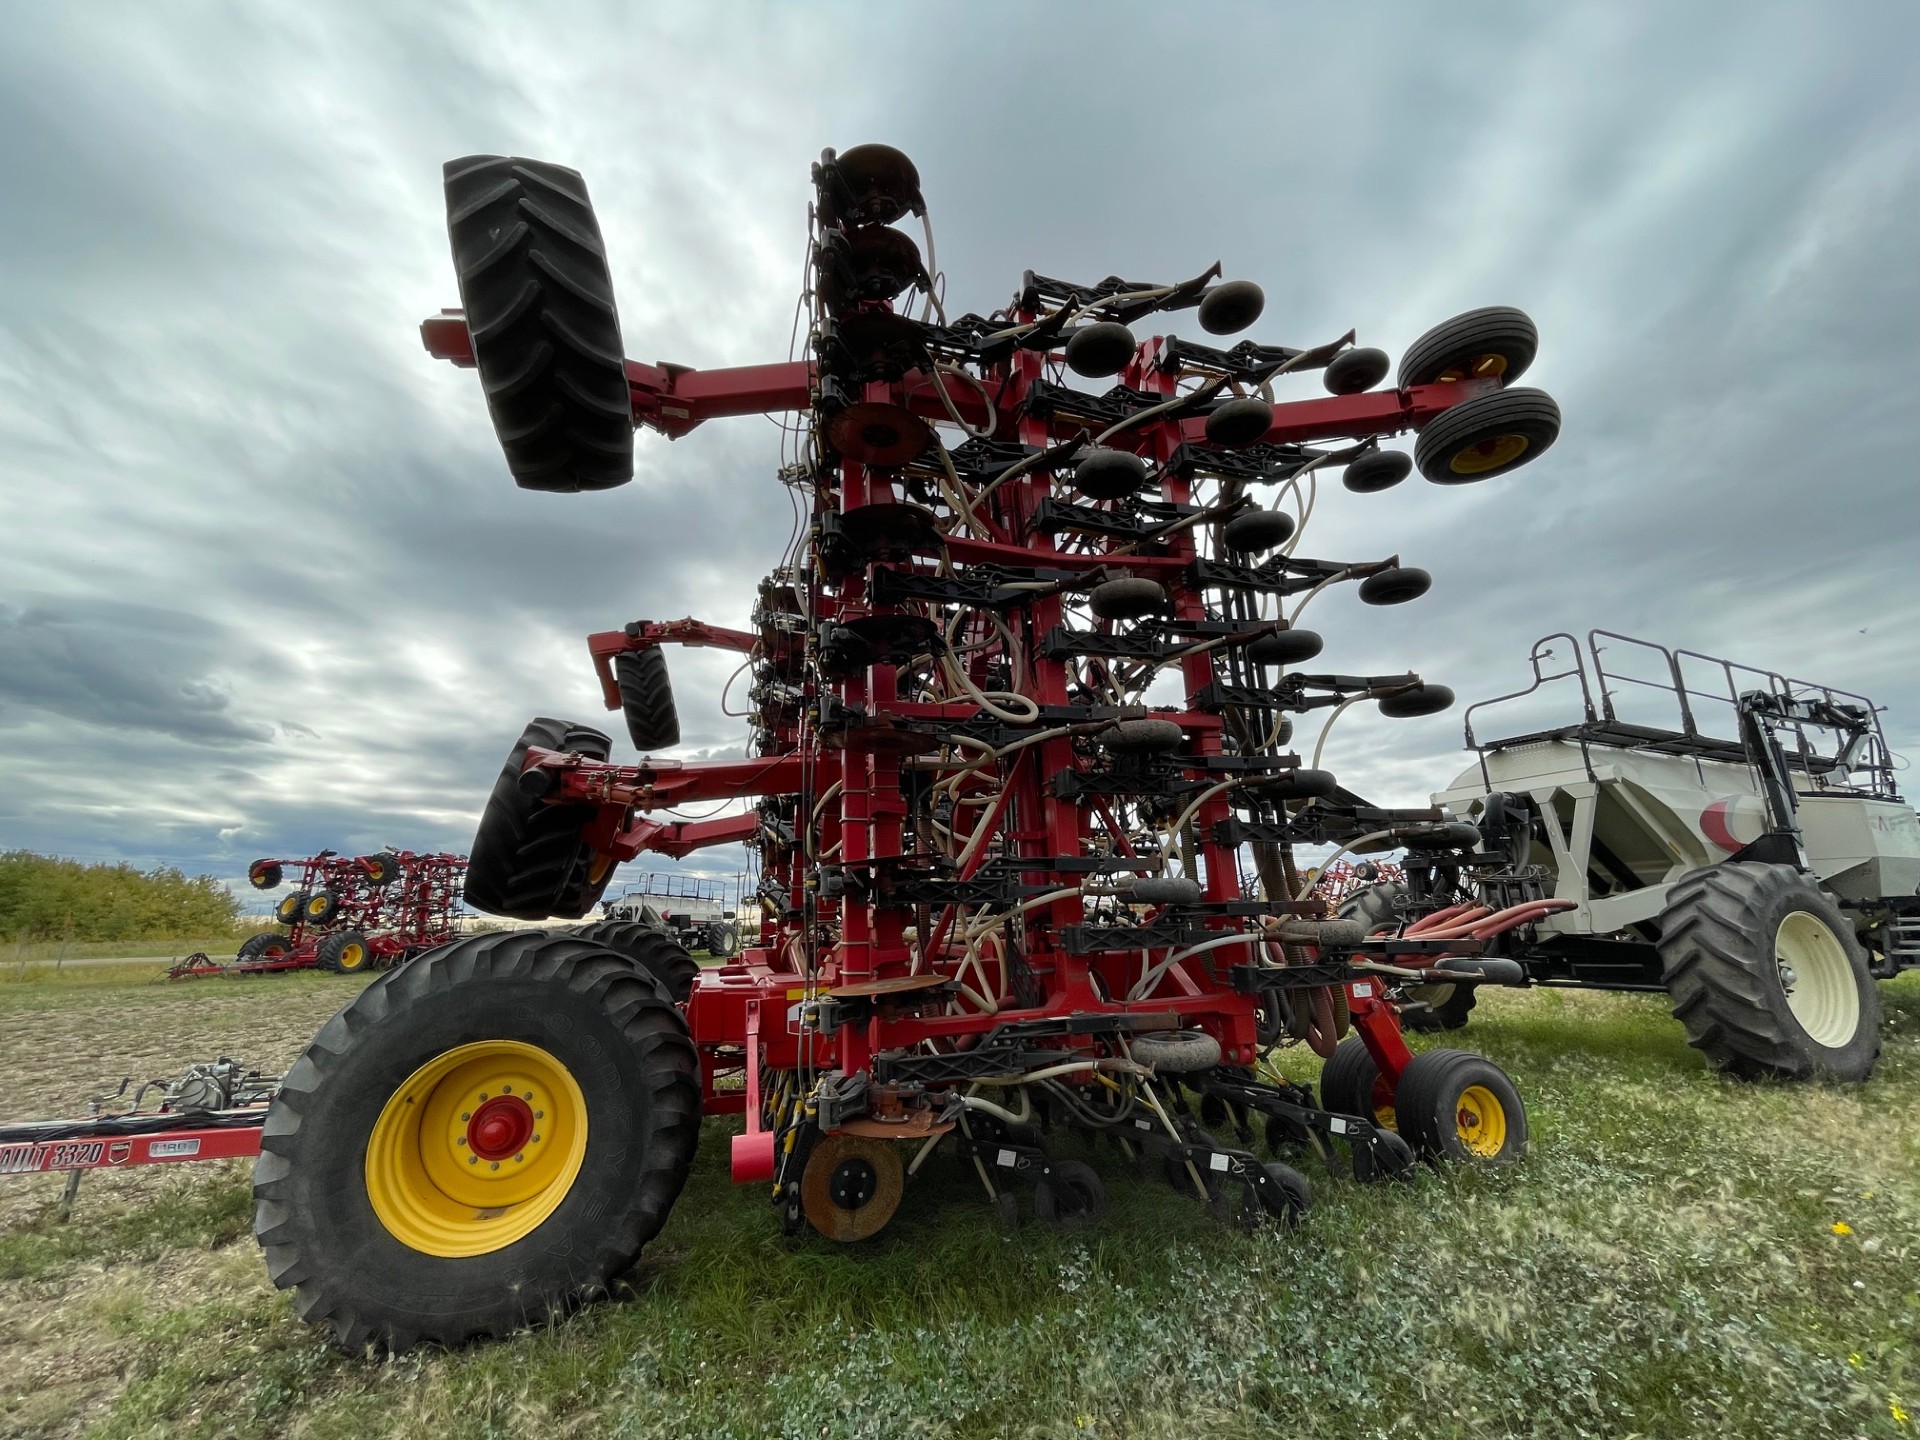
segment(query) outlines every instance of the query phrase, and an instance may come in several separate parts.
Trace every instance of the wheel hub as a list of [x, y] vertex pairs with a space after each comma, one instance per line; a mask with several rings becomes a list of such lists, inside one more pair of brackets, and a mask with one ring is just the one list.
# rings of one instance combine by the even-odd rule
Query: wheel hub
[[835, 1205], [849, 1211], [860, 1209], [872, 1200], [878, 1188], [878, 1177], [872, 1165], [862, 1157], [844, 1161], [833, 1169], [827, 1190]]
[[516, 1095], [499, 1095], [486, 1100], [471, 1116], [466, 1128], [466, 1140], [471, 1152], [481, 1160], [490, 1162], [506, 1159], [522, 1151], [534, 1132], [534, 1111], [526, 1100]]

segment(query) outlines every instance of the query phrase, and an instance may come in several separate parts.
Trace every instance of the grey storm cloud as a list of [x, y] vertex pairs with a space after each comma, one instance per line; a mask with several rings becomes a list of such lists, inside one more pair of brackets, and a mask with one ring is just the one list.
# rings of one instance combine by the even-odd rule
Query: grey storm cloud
[[[1519, 687], [1535, 636], [1602, 626], [1747, 659], [1875, 695], [1897, 750], [1920, 748], [1913, 462], [1920, 421], [1907, 379], [1920, 318], [1920, 88], [1912, 83], [1920, 16], [1909, 4], [1380, 8], [1080, 6], [103, 5], [19, 8], [0, 54], [0, 462], [0, 844], [178, 862], [235, 876], [253, 854], [389, 845], [464, 848], [497, 764], [528, 715], [564, 713], [609, 728], [581, 637], [637, 617], [741, 622], [794, 527], [769, 421], [721, 421], [676, 442], [641, 436], [633, 485], [577, 498], [520, 493], [509, 482], [473, 378], [424, 354], [418, 322], [456, 299], [439, 190], [442, 161], [483, 151], [535, 155], [581, 169], [601, 209], [629, 355], [712, 367], [784, 358], [801, 274], [808, 164], [821, 148], [885, 139], [916, 158], [931, 206], [950, 305], [984, 311], [1005, 302], [1022, 274], [1184, 278], [1217, 259], [1268, 290], [1258, 340], [1311, 345], [1348, 331], [1393, 353], [1447, 314], [1494, 302], [1528, 309], [1544, 336], [1532, 375], [1564, 408], [1563, 438], [1538, 464], [1480, 487], [1321, 492], [1307, 548], [1340, 559], [1399, 554], [1437, 577], [1424, 602], [1378, 612], [1333, 589], [1308, 614], [1341, 671], [1420, 670], [1471, 699]], [[1362, 706], [1338, 722], [1326, 756], [1352, 787], [1394, 804], [1420, 799], [1460, 769], [1460, 714], [1389, 723]], [[729, 658], [695, 650], [672, 657], [688, 756], [737, 752], [744, 723], [720, 711]]]
[[72, 599], [18, 608], [0, 601], [0, 727], [17, 715], [23, 722], [40, 715], [108, 730], [139, 729], [209, 745], [260, 744], [274, 737], [273, 724], [237, 715], [230, 685], [215, 672], [232, 666], [243, 639], [221, 624], [197, 616], [102, 600]]

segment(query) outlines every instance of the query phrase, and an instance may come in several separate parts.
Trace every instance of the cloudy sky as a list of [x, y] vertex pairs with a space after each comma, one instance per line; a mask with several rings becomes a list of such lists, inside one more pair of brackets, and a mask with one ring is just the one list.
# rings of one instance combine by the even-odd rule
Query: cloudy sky
[[[1433, 593], [1402, 611], [1367, 610], [1347, 591], [1314, 602], [1330, 665], [1349, 671], [1417, 669], [1473, 698], [1518, 687], [1535, 636], [1602, 625], [1830, 681], [1882, 700], [1895, 749], [1920, 754], [1916, 348], [1920, 330], [1920, 9], [1879, 5], [699, 6], [180, 4], [10, 7], [0, 68], [0, 792], [0, 845], [239, 875], [250, 856], [393, 845], [463, 849], [506, 746], [536, 712], [605, 724], [581, 636], [640, 616], [745, 623], [753, 580], [778, 557], [791, 525], [767, 420], [722, 421], [675, 443], [643, 435], [633, 485], [570, 498], [516, 491], [493, 440], [475, 379], [423, 354], [418, 320], [458, 300], [445, 242], [440, 163], [471, 152], [515, 153], [571, 164], [588, 178], [611, 250], [628, 354], [707, 367], [783, 358], [801, 269], [808, 163], [823, 148], [883, 139], [919, 163], [954, 309], [992, 309], [1028, 267], [1059, 276], [1181, 279], [1216, 259], [1269, 294], [1255, 339], [1308, 346], [1349, 330], [1393, 353], [1450, 313], [1498, 302], [1533, 314], [1544, 344], [1530, 378], [1562, 403], [1564, 436], [1541, 463], [1479, 487], [1328, 495], [1306, 550], [1343, 559], [1396, 553], [1435, 572]], [[1387, 802], [1417, 802], [1461, 767], [1459, 714], [1395, 723], [1356, 710], [1328, 752], [1346, 782]], [[717, 706], [724, 655], [674, 652], [687, 754], [727, 752], [744, 734]]]

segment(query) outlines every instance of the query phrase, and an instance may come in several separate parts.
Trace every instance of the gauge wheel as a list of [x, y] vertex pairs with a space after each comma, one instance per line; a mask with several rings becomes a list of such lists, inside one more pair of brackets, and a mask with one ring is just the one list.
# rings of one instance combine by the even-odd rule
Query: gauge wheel
[[1415, 449], [1415, 462], [1424, 477], [1437, 484], [1452, 485], [1478, 482], [1514, 470], [1537, 459], [1557, 440], [1561, 426], [1560, 408], [1545, 391], [1523, 387], [1475, 395], [1435, 416], [1420, 432]]
[[1482, 1056], [1460, 1050], [1440, 1049], [1418, 1053], [1402, 1075], [1394, 1103], [1401, 1135], [1425, 1158], [1496, 1167], [1513, 1163], [1524, 1157], [1528, 1142], [1528, 1125], [1525, 1107], [1513, 1082], [1499, 1066]]

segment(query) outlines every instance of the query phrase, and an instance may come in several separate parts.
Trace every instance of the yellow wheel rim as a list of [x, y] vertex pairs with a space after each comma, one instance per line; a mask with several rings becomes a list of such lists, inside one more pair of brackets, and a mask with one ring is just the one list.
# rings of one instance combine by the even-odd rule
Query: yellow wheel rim
[[1495, 1094], [1487, 1087], [1475, 1085], [1464, 1090], [1456, 1103], [1455, 1112], [1456, 1133], [1463, 1147], [1476, 1158], [1489, 1159], [1497, 1157], [1505, 1147], [1507, 1136], [1507, 1119], [1503, 1105]]
[[368, 953], [365, 946], [357, 943], [351, 943], [342, 947], [338, 956], [338, 963], [341, 970], [346, 971], [359, 970], [366, 962]]
[[584, 1094], [566, 1067], [544, 1050], [522, 1042], [494, 1040], [455, 1047], [417, 1069], [386, 1103], [368, 1139], [365, 1166], [366, 1193], [377, 1217], [393, 1237], [415, 1251], [442, 1257], [469, 1257], [497, 1251], [529, 1235], [554, 1212], [574, 1186], [585, 1155], [588, 1125]]
[[1465, 362], [1448, 367], [1437, 378], [1438, 383], [1453, 383], [1470, 378], [1479, 379], [1498, 379], [1504, 376], [1508, 366], [1507, 357], [1497, 354], [1483, 354]]
[[1453, 473], [1467, 475], [1484, 473], [1511, 464], [1526, 452], [1530, 444], [1528, 437], [1515, 433], [1507, 433], [1488, 438], [1463, 448], [1450, 459], [1449, 468]]

